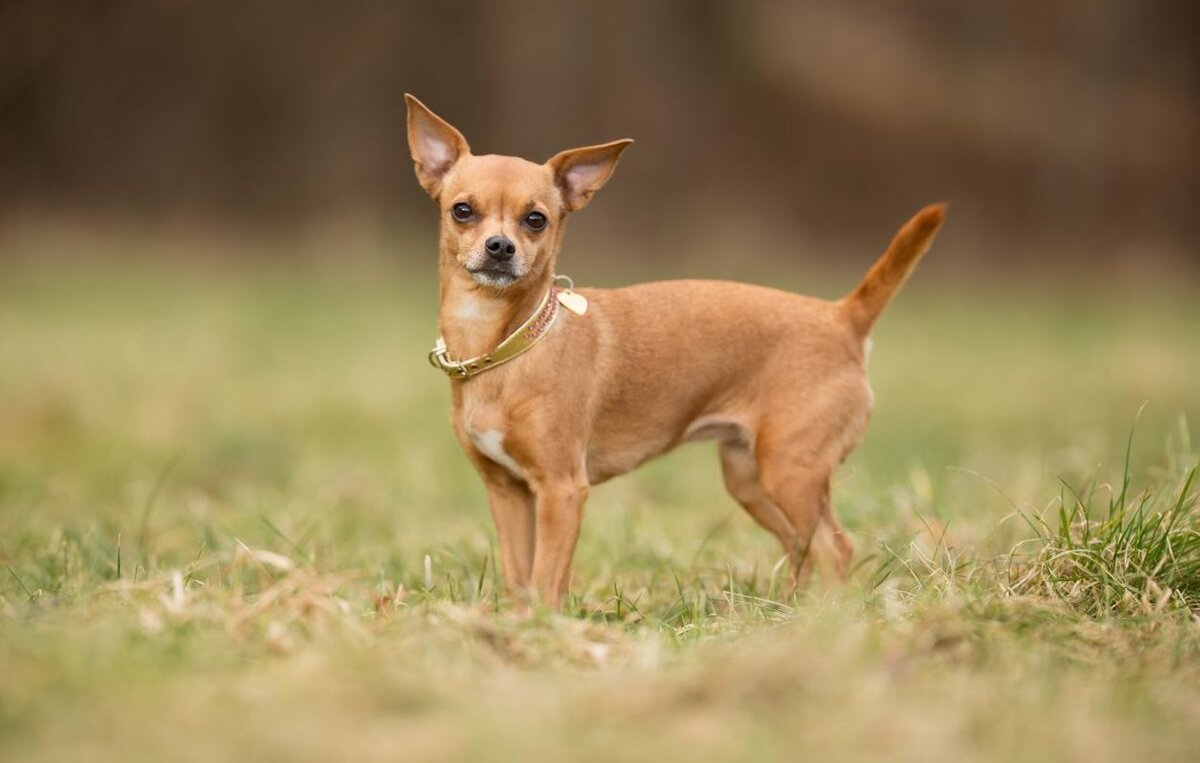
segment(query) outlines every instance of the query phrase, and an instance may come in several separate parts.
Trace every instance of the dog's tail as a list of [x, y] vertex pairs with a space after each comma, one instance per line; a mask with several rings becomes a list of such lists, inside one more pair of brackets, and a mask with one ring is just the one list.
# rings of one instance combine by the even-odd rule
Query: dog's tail
[[921, 258], [928, 250], [945, 217], [946, 203], [940, 203], [927, 206], [919, 212], [898, 231], [885, 253], [871, 268], [857, 288], [839, 302], [842, 312], [860, 335], [867, 336], [873, 324]]

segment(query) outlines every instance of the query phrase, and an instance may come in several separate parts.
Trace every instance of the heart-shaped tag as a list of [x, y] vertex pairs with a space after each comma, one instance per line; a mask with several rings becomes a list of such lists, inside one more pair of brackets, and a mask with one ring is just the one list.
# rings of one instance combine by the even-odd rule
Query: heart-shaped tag
[[557, 292], [557, 298], [560, 304], [569, 311], [581, 316], [587, 312], [588, 306], [588, 300], [583, 295], [568, 289], [562, 289]]

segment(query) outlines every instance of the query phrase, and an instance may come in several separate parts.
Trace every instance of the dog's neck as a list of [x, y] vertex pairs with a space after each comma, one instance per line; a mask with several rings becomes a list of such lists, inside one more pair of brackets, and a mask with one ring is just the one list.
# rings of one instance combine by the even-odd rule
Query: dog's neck
[[531, 316], [552, 284], [554, 267], [546, 267], [536, 274], [531, 274], [504, 289], [497, 289], [477, 284], [466, 271], [456, 263], [443, 261], [440, 274], [440, 303], [438, 323], [440, 333], [446, 344], [449, 355], [455, 359], [472, 358], [492, 351]]

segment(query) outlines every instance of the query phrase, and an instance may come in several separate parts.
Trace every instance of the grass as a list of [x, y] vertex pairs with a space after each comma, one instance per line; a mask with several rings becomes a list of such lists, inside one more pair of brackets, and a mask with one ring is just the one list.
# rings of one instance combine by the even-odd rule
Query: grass
[[1119, 495], [1109, 495], [1107, 510], [1098, 517], [1093, 506], [1094, 487], [1083, 496], [1070, 489], [1070, 497], [1060, 496], [1057, 527], [1051, 527], [1039, 516], [1034, 524], [1036, 556], [1021, 563], [1011, 590], [1036, 594], [1044, 592], [1091, 617], [1136, 616], [1171, 607], [1200, 614], [1200, 526], [1197, 522], [1197, 497], [1192, 488], [1197, 470], [1193, 465], [1170, 494], [1166, 485], [1130, 497], [1129, 493], [1130, 473], [1125, 471]]
[[493, 536], [481, 489], [449, 433], [447, 385], [422, 360], [433, 331], [432, 273], [351, 253], [343, 263], [151, 263], [150, 258], [19, 260], [0, 284], [0, 759], [17, 760], [401, 759], [406, 760], [878, 759], [901, 760], [1196, 760], [1200, 744], [1200, 523], [1189, 422], [1200, 420], [1195, 299], [1170, 287], [1117, 298], [1111, 290], [942, 283], [917, 277], [878, 328], [871, 368], [878, 406], [868, 438], [840, 472], [834, 497], [859, 549], [853, 583], [786, 596], [777, 547], [723, 493], [712, 449], [692, 446], [593, 492], [566, 615], [517, 619], [499, 597]]

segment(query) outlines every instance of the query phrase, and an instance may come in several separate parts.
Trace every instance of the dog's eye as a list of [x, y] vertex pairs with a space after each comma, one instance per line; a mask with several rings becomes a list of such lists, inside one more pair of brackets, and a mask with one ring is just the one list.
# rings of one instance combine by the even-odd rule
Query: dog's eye
[[459, 222], [465, 222], [469, 220], [473, 217], [474, 212], [471, 206], [464, 202], [460, 202], [453, 205], [451, 212], [453, 218]]
[[539, 231], [545, 228], [547, 223], [547, 218], [542, 213], [534, 211], [526, 215], [524, 222], [527, 227], [534, 231]]

